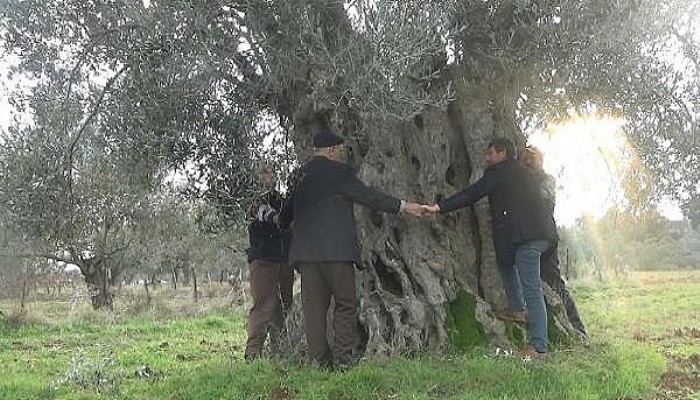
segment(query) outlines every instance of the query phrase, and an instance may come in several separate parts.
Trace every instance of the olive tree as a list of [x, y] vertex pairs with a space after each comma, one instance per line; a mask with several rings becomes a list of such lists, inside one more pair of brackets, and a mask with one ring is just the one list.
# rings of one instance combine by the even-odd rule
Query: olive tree
[[[485, 167], [481, 154], [491, 136], [505, 136], [523, 144], [523, 128], [593, 106], [625, 115], [640, 148], [657, 155], [643, 138], [650, 137], [692, 153], [696, 148], [681, 145], [690, 130], [685, 122], [672, 131], [661, 130], [674, 107], [655, 103], [680, 88], [659, 52], [671, 38], [688, 38], [678, 15], [693, 15], [693, 2], [614, 1], [344, 1], [310, 0], [299, 2], [251, 0], [231, 3], [203, 1], [192, 4], [174, 0], [89, 2], [28, 0], [7, 2], [1, 7], [6, 49], [22, 54], [18, 70], [36, 78], [36, 87], [24, 104], [35, 115], [44, 110], [52, 119], [36, 118], [32, 126], [15, 132], [28, 143], [41, 133], [58, 137], [54, 166], [38, 170], [47, 183], [38, 194], [56, 197], [56, 208], [72, 198], [64, 195], [78, 175], [70, 174], [73, 151], [85, 148], [88, 154], [96, 154], [91, 138], [103, 138], [111, 150], [102, 154], [114, 165], [128, 166], [137, 182], [154, 182], [167, 171], [178, 170], [189, 177], [191, 193], [219, 210], [219, 220], [208, 219], [209, 226], [224, 227], [241, 215], [257, 192], [250, 173], [256, 161], [271, 155], [265, 138], [274, 137], [286, 163], [303, 163], [311, 151], [311, 135], [320, 127], [330, 127], [346, 138], [352, 163], [364, 181], [401, 198], [426, 202], [454, 193], [480, 177]], [[485, 200], [459, 213], [420, 220], [357, 209], [362, 256], [358, 280], [363, 349], [368, 353], [391, 353], [487, 342], [503, 344], [516, 340], [511, 328], [494, 319], [490, 309], [505, 305], [496, 267]], [[565, 336], [570, 331], [553, 297], [549, 295], [555, 330]], [[35, 230], [33, 236], [49, 235], [49, 222]], [[116, 185], [126, 196], [137, 193], [136, 187]], [[679, 115], [679, 121], [695, 121], [691, 112]], [[41, 207], [32, 206], [30, 216], [41, 215]], [[52, 224], [65, 224], [65, 217], [52, 220]]]

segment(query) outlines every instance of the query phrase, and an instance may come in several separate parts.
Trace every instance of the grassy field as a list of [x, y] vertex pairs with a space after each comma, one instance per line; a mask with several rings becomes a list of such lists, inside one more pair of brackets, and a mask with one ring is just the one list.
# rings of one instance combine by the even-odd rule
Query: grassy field
[[[544, 362], [529, 362], [485, 348], [458, 355], [426, 355], [409, 359], [369, 359], [344, 374], [321, 371], [292, 360], [261, 360], [246, 364], [242, 359], [245, 313], [242, 307], [230, 308], [226, 302], [213, 305], [205, 299], [193, 306], [187, 292], [174, 292], [147, 307], [142, 302], [127, 299], [124, 311], [110, 314], [88, 311], [84, 301], [47, 299], [29, 304], [30, 313], [20, 321], [6, 320], [0, 323], [0, 399], [399, 399], [700, 399], [700, 271], [690, 272], [638, 273], [623, 282], [576, 284], [574, 292], [592, 337], [591, 345], [560, 349]], [[7, 312], [11, 305], [0, 302], [0, 310]]]

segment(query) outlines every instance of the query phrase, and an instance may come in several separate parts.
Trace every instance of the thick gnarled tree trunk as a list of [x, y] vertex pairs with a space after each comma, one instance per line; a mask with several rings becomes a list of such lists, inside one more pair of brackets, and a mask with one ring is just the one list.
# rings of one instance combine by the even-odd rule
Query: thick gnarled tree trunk
[[[492, 241], [488, 199], [483, 199], [473, 206], [450, 214], [416, 218], [406, 215], [380, 214], [359, 205], [356, 210], [363, 261], [357, 279], [361, 340], [357, 350], [366, 354], [409, 354], [423, 350], [461, 349], [488, 344], [513, 348], [521, 346], [526, 340], [525, 326], [499, 321], [492, 311], [506, 306], [505, 296], [497, 269]], [[485, 168], [484, 156], [487, 144], [493, 136], [506, 136], [518, 143], [524, 141], [514, 122], [514, 112], [501, 105], [506, 93], [494, 93], [493, 88], [458, 87], [456, 100], [445, 110], [431, 107], [410, 121], [388, 124], [364, 138], [351, 138], [349, 142], [361, 180], [369, 185], [406, 200], [432, 203], [438, 198], [452, 195], [480, 178]], [[561, 341], [571, 337], [573, 330], [566, 320], [561, 303], [552, 291], [545, 287], [550, 319], [550, 338]]]
[[[484, 310], [488, 309], [487, 303], [498, 303], [502, 297], [494, 281], [494, 259], [486, 216], [488, 205], [482, 202], [473, 208], [447, 215], [417, 219], [407, 216], [380, 215], [364, 208], [357, 209], [364, 267], [360, 275], [360, 313], [367, 340], [366, 352], [383, 353], [405, 352], [425, 348], [438, 349], [448, 343], [448, 305], [456, 300], [460, 294], [474, 299], [473, 304]], [[480, 160], [483, 146], [494, 133], [487, 110], [470, 110], [466, 107], [479, 108], [479, 104], [461, 104], [457, 102], [447, 111], [436, 109], [427, 110], [412, 121], [394, 126], [371, 137], [371, 145], [359, 172], [365, 182], [408, 200], [432, 203], [440, 196], [448, 196], [467, 186], [471, 176], [477, 177], [482, 168]], [[484, 328], [480, 331], [490, 331], [491, 321], [477, 321], [474, 310], [462, 310], [472, 316], [453, 316], [454, 321], [467, 317]], [[486, 317], [486, 313], [480, 312], [478, 317]], [[490, 335], [500, 342], [498, 335]]]
[[86, 283], [92, 306], [94, 310], [113, 310], [113, 298], [111, 288], [111, 272], [103, 258], [96, 257], [89, 259], [81, 260], [77, 264], [83, 275]]
[[[504, 323], [494, 318], [492, 310], [506, 306], [505, 296], [496, 266], [487, 199], [483, 199], [473, 206], [454, 213], [418, 219], [403, 215], [377, 214], [362, 206], [356, 209], [362, 246], [363, 269], [358, 275], [361, 323], [364, 329], [365, 351], [370, 354], [407, 353], [422, 349], [442, 349], [448, 345], [458, 348], [487, 343], [515, 348], [525, 340], [523, 326]], [[471, 88], [467, 91], [458, 89], [458, 98], [447, 110], [429, 109], [409, 122], [399, 123], [371, 136], [369, 149], [362, 161], [359, 174], [366, 183], [408, 200], [432, 203], [438, 198], [452, 195], [480, 178], [485, 167], [484, 154], [488, 141], [494, 136], [507, 136], [518, 143], [522, 141], [509, 110], [492, 106], [502, 94]], [[552, 338], [561, 339], [571, 332], [571, 326], [563, 328], [560, 322], [565, 320], [560, 302], [550, 290], [545, 291], [550, 307]]]

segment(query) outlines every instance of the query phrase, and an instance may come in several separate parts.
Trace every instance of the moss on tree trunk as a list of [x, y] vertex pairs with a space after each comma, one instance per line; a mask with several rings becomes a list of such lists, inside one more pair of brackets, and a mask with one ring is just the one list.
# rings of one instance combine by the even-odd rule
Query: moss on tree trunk
[[489, 343], [481, 324], [477, 319], [476, 310], [477, 301], [475, 296], [470, 294], [460, 289], [455, 300], [448, 304], [447, 308], [446, 329], [448, 333], [449, 342], [452, 348], [462, 351], [479, 346], [483, 346]]

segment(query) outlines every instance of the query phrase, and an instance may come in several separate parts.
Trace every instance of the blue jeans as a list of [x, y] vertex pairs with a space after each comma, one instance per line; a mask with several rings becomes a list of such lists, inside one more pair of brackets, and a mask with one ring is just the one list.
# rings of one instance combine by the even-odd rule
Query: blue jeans
[[523, 311], [525, 310], [525, 303], [523, 297], [522, 289], [519, 276], [517, 270], [514, 265], [504, 266], [499, 264], [498, 267], [504, 289], [506, 295], [509, 308], [514, 310]]
[[527, 309], [528, 315], [528, 325], [530, 333], [530, 345], [540, 352], [547, 352], [547, 317], [546, 308], [540, 281], [540, 262], [541, 256], [552, 244], [546, 240], [535, 240], [522, 243], [517, 246], [515, 253], [515, 268], [499, 267], [499, 269], [510, 308], [517, 310]]

